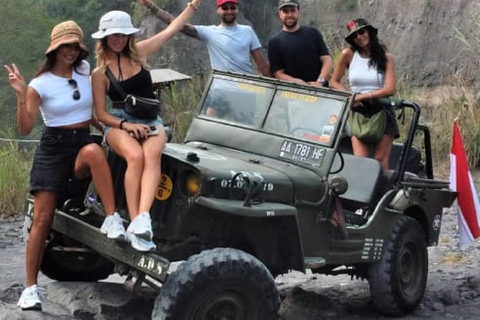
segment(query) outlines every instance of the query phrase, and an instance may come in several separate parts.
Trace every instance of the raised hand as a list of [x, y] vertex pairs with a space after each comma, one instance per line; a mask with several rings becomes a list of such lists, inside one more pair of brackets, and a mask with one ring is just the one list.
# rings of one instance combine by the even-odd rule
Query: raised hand
[[7, 65], [4, 65], [4, 67], [8, 73], [8, 77], [11, 87], [18, 93], [16, 94], [20, 94], [24, 92], [26, 88], [24, 79], [20, 73], [18, 68], [14, 62], [11, 67]]

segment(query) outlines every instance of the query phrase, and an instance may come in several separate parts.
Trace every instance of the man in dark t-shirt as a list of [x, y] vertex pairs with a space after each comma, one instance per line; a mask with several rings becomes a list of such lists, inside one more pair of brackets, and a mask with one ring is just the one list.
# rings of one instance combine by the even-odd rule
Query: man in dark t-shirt
[[279, 0], [279, 17], [283, 24], [282, 30], [269, 41], [268, 46], [268, 56], [272, 73], [276, 78], [302, 84], [307, 84], [319, 86], [326, 86], [332, 70], [332, 59], [320, 33], [316, 28], [304, 26], [300, 26], [299, 22], [300, 14], [300, 7], [297, 0]]

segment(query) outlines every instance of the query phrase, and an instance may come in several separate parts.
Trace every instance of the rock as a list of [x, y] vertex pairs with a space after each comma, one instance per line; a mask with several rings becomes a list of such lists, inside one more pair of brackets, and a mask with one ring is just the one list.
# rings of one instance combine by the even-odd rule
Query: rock
[[14, 303], [16, 304], [24, 288], [24, 286], [20, 284], [16, 283], [5, 289], [0, 291], [0, 301], [2, 301], [8, 303]]
[[441, 292], [441, 298], [444, 303], [448, 306], [452, 305], [457, 304], [460, 302], [460, 296], [458, 292], [451, 289], [447, 289]]
[[467, 277], [466, 282], [467, 287], [473, 290], [478, 294], [476, 295], [480, 294], [480, 277], [475, 275], [473, 276], [471, 276]]
[[445, 308], [443, 304], [439, 302], [434, 302], [436, 303], [433, 303], [431, 307], [433, 311], [437, 312], [442, 313], [445, 311]]

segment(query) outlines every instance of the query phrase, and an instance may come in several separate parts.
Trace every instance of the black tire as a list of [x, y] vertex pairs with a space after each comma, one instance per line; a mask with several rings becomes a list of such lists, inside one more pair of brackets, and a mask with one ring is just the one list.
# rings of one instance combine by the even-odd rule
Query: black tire
[[80, 243], [63, 235], [57, 233], [51, 242], [47, 245], [45, 249], [41, 267], [41, 272], [51, 279], [62, 281], [74, 281], [95, 282], [106, 278], [113, 273], [115, 264], [94, 252], [80, 252], [58, 251], [54, 250], [54, 247], [65, 247], [68, 251], [68, 247], [83, 247]]
[[[79, 252], [55, 251], [53, 247], [82, 247], [83, 245], [74, 240], [52, 230], [49, 236], [50, 241], [44, 249], [44, 254], [40, 270], [48, 277], [54, 280], [63, 281], [76, 281], [95, 282], [99, 280], [106, 279], [109, 275], [113, 274], [114, 268], [114, 264], [110, 261], [99, 255], [93, 252]], [[23, 228], [23, 237], [25, 244], [28, 242], [30, 232], [33, 222], [32, 218], [28, 214], [25, 218]]]
[[387, 315], [394, 316], [404, 315], [416, 308], [422, 299], [424, 294], [427, 280], [428, 268], [428, 255], [426, 241], [424, 231], [418, 221], [407, 216], [400, 216], [395, 223], [389, 238], [384, 244], [382, 258], [380, 262], [373, 264], [369, 267], [369, 284], [374, 306], [379, 311]]
[[217, 248], [211, 250], [207, 250], [191, 257], [169, 276], [166, 282], [161, 288], [160, 293], [155, 302], [152, 319], [161, 320], [262, 320], [278, 319], [280, 300], [277, 288], [273, 278], [266, 267], [256, 258], [242, 251], [229, 248]]

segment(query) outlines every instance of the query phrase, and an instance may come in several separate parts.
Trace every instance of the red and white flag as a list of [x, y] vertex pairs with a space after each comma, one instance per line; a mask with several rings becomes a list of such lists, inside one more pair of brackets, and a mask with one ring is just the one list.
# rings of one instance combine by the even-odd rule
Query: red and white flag
[[457, 203], [458, 209], [459, 241], [460, 249], [465, 250], [473, 239], [480, 237], [480, 209], [479, 200], [472, 177], [469, 170], [466, 155], [464, 149], [462, 139], [457, 124], [454, 122], [454, 131], [451, 155], [450, 156], [450, 188], [458, 193]]

